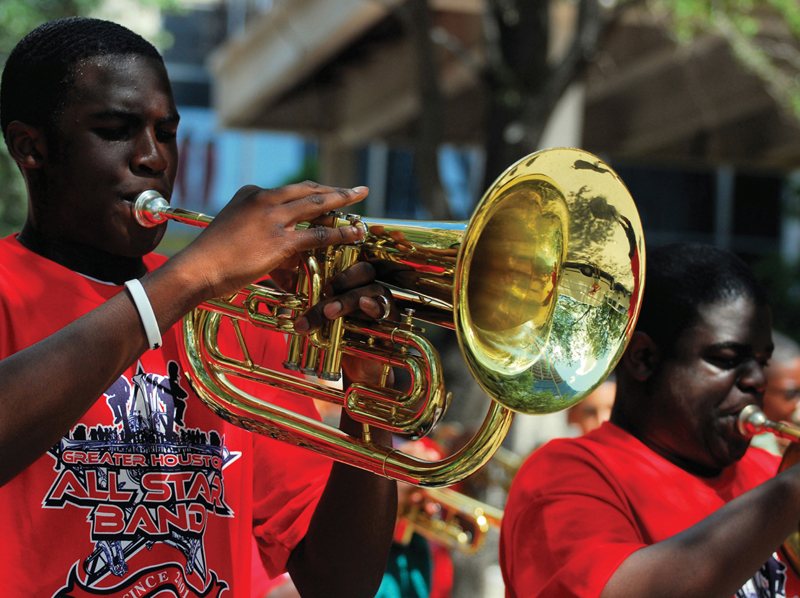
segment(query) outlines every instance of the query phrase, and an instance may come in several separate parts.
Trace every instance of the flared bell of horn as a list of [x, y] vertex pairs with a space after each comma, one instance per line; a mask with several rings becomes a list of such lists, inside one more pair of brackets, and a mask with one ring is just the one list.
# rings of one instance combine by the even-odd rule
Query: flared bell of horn
[[620, 178], [597, 157], [576, 149], [554, 149], [536, 153], [509, 168], [483, 196], [470, 221], [451, 223], [364, 219], [368, 232], [361, 251], [379, 272], [378, 279], [391, 288], [399, 305], [415, 309], [414, 318], [456, 330], [463, 355], [475, 379], [492, 398], [511, 410], [531, 414], [551, 413], [574, 405], [600, 384], [617, 362], [629, 340], [640, 305], [645, 266], [643, 233], [634, 202]]

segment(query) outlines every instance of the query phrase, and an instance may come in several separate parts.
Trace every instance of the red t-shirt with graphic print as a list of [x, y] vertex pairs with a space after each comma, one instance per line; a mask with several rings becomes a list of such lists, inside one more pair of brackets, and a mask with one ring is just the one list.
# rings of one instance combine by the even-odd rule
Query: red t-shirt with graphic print
[[[500, 561], [508, 598], [597, 598], [618, 566], [634, 551], [673, 536], [697, 523], [733, 499], [774, 476], [780, 459], [760, 449], [751, 447], [743, 458], [714, 479], [703, 479], [690, 474], [653, 452], [638, 440], [609, 421], [598, 429], [580, 438], [554, 440], [532, 454], [515, 477], [504, 513], [500, 542]], [[744, 598], [757, 597], [797, 596], [798, 579], [776, 554], [736, 595]]]
[[[218, 418], [194, 395], [179, 364], [180, 333], [178, 325], [163, 335], [163, 348], [147, 352], [118, 379], [58, 444], [0, 490], [0, 596], [9, 597], [94, 596], [250, 596], [251, 538], [255, 532], [264, 565], [273, 577], [284, 571], [289, 554], [304, 535], [330, 470], [330, 461], [314, 453], [244, 431]], [[0, 240], [0, 358], [4, 358], [52, 334], [125, 288], [93, 281], [25, 249], [13, 236]], [[249, 350], [276, 370], [285, 356], [285, 337], [265, 332]], [[319, 417], [311, 401], [265, 388], [271, 401], [313, 417]], [[162, 264], [166, 258], [150, 254], [144, 259], [149, 272]]]

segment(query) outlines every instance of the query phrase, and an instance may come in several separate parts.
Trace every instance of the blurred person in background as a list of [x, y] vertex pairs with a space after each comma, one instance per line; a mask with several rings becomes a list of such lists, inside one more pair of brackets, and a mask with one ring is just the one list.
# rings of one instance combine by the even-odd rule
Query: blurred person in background
[[579, 403], [567, 410], [567, 419], [574, 436], [581, 436], [599, 428], [602, 424], [610, 419], [616, 392], [616, 378], [613, 372], [589, 395]]
[[[786, 335], [773, 330], [773, 340], [775, 347], [766, 372], [767, 378], [767, 384], [764, 396], [764, 404], [763, 411], [770, 420], [777, 422], [797, 423], [797, 409], [800, 398], [800, 345]], [[777, 455], [782, 455], [790, 441], [779, 438], [770, 432], [766, 432], [753, 437], [752, 446], [756, 446]]]

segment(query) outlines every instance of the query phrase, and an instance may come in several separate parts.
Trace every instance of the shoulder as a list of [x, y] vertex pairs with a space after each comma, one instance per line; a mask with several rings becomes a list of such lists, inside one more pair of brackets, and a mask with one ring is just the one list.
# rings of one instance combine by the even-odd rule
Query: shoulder
[[23, 247], [16, 239], [16, 233], [0, 239], [0, 295], [7, 296], [23, 295], [31, 286], [36, 288], [41, 287], [44, 283], [36, 281], [48, 280], [53, 270], [47, 261]]
[[36, 258], [35, 254], [24, 248], [16, 239], [16, 234], [12, 234], [4, 238], [0, 239], [0, 265], [4, 277], [12, 276], [25, 270], [30, 269], [30, 264], [31, 258]]
[[20, 267], [18, 261], [18, 257], [13, 250], [12, 244], [16, 241], [11, 241], [12, 237], [7, 237], [0, 240], [0, 307], [5, 303], [10, 293], [13, 295], [17, 280], [23, 277], [24, 273]]
[[766, 479], [775, 475], [781, 462], [781, 457], [773, 454], [761, 448], [751, 446], [738, 464], [738, 468], [742, 471], [755, 475], [763, 474]]
[[[632, 436], [618, 427], [610, 423], [605, 423], [600, 428], [580, 437], [572, 438], [563, 438], [552, 440], [531, 454], [528, 461], [537, 462], [556, 460], [571, 463], [594, 463], [603, 462], [617, 454], [638, 451], [638, 446], [644, 446]], [[523, 469], [529, 464], [527, 462]], [[558, 469], [558, 466], [552, 468]]]
[[593, 481], [610, 480], [616, 477], [616, 470], [627, 462], [626, 468], [631, 465], [630, 455], [636, 452], [637, 441], [627, 433], [612, 424], [606, 423], [599, 429], [579, 438], [567, 438], [552, 440], [532, 453], [520, 469], [514, 481], [514, 488], [517, 493], [527, 495], [528, 499], [548, 493], [579, 491]]
[[169, 259], [165, 256], [160, 254], [155, 253], [151, 253], [144, 256], [143, 260], [148, 272], [151, 272], [159, 267], [165, 263]]

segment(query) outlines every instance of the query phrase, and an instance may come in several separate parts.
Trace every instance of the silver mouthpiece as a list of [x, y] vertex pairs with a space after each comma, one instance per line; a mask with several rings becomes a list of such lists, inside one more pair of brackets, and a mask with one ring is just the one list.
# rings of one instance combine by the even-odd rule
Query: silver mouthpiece
[[153, 190], [147, 190], [138, 195], [135, 200], [133, 208], [136, 221], [141, 225], [148, 228], [156, 226], [168, 220], [161, 213], [170, 206], [161, 194]]

